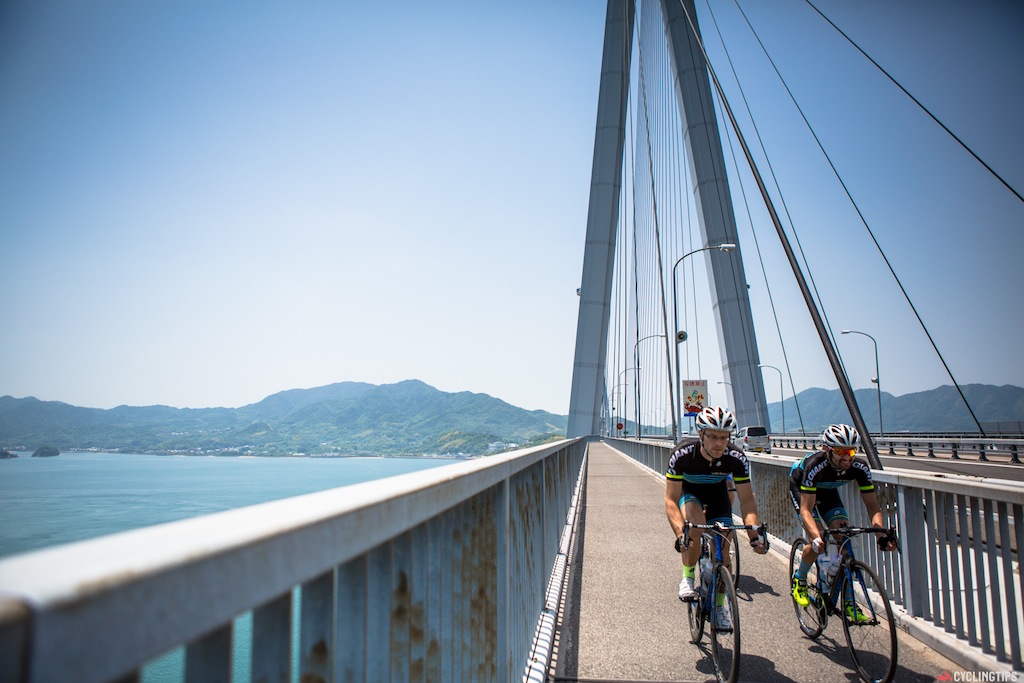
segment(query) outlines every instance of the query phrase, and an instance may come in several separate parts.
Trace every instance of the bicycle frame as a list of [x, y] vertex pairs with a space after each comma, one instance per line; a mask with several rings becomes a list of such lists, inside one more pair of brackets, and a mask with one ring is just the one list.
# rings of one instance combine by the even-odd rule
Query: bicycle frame
[[683, 548], [688, 547], [691, 541], [690, 534], [693, 529], [701, 529], [699, 563], [707, 557], [710, 567], [701, 569], [697, 600], [687, 603], [691, 640], [695, 644], [701, 641], [705, 623], [710, 624], [711, 656], [717, 679], [722, 683], [735, 683], [738, 678], [740, 655], [740, 621], [734, 581], [725, 564], [726, 549], [725, 544], [736, 529], [757, 530], [764, 538], [766, 528], [764, 524], [759, 527], [725, 524], [718, 522], [711, 524], [693, 524], [684, 520], [683, 531]]
[[[841, 540], [827, 540], [825, 549], [826, 553], [829, 546], [835, 546], [842, 559], [839, 568], [834, 577], [827, 593], [822, 595], [829, 614], [840, 615], [842, 609], [841, 598], [843, 591], [852, 594], [854, 580], [858, 581], [863, 589], [865, 586], [863, 580], [859, 573], [854, 570], [853, 564], [856, 559], [851, 541], [853, 536], [847, 535]], [[871, 614], [871, 622], [876, 624], [878, 619], [874, 604], [868, 604]], [[830, 537], [837, 538], [841, 534], [830, 534], [826, 533], [826, 538]]]
[[[826, 529], [823, 534], [826, 541], [825, 552], [830, 546], [834, 546], [841, 557], [840, 567], [834, 578], [827, 594], [822, 594], [829, 613], [838, 615], [842, 610], [841, 593], [848, 590], [852, 595], [853, 587], [853, 581], [857, 581], [866, 593], [866, 588], [862, 576], [853, 566], [856, 560], [852, 542], [854, 536], [864, 533], [886, 533], [895, 539], [895, 529], [884, 530], [871, 527], [840, 527], [836, 529]], [[878, 617], [874, 601], [870, 601], [867, 605], [871, 612], [871, 624], [878, 624]], [[841, 585], [844, 591], [839, 591]]]
[[[739, 530], [755, 530], [763, 538], [767, 537], [765, 523], [759, 526], [747, 525], [724, 524], [720, 522], [715, 522], [711, 524], [696, 524], [685, 521], [683, 526], [684, 550], [691, 541], [689, 534], [690, 529], [701, 529], [704, 533], [700, 536], [701, 551], [698, 557], [698, 564], [702, 558], [707, 557], [711, 560], [711, 576], [715, 577], [718, 573], [718, 567], [725, 566], [725, 558], [724, 543], [729, 540], [728, 536], [733, 532]], [[718, 580], [714, 580], [708, 591], [708, 595], [704, 595], [703, 580], [697, 588], [701, 595], [701, 611], [710, 622], [713, 630], [718, 629], [714, 617], [714, 610], [720, 588]], [[711, 549], [712, 543], [714, 548], [713, 555]]]
[[[851, 542], [854, 536], [865, 533], [880, 534], [896, 542], [895, 529], [839, 527], [824, 530], [821, 535], [825, 542], [825, 552], [832, 546], [838, 548], [841, 558], [837, 572], [825, 590], [825, 568], [818, 561], [813, 581], [808, 574], [807, 590], [810, 603], [800, 606], [794, 589], [793, 602], [800, 628], [807, 637], [815, 640], [826, 627], [829, 615], [836, 615], [841, 621], [849, 650], [858, 674], [867, 683], [889, 683], [895, 673], [898, 654], [896, 629], [890, 603], [885, 588], [869, 566], [856, 559]], [[794, 541], [790, 555], [790, 573], [795, 571], [808, 542], [801, 536]]]

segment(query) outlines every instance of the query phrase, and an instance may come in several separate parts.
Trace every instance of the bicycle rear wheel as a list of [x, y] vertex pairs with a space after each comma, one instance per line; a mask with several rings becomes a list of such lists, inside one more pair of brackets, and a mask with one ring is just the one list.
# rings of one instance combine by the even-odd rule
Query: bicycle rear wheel
[[897, 634], [892, 611], [886, 590], [872, 570], [861, 561], [854, 561], [841, 573], [842, 581], [843, 627], [849, 649], [859, 675], [866, 683], [888, 683], [894, 677], [897, 661]]
[[[710, 627], [712, 657], [717, 677], [722, 683], [734, 683], [738, 680], [740, 664], [740, 626], [737, 596], [731, 575], [725, 565], [719, 565], [717, 575], [718, 586], [716, 602], [722, 601], [722, 605], [713, 605], [711, 609]], [[713, 596], [717, 591], [712, 591]]]
[[[811, 603], [805, 607], [800, 606], [795, 599], [791, 597], [800, 629], [808, 638], [815, 639], [824, 631], [826, 623], [825, 597], [821, 593], [818, 577], [818, 567], [816, 562], [809, 568], [807, 576], [808, 594]], [[789, 576], [791, 581], [800, 563], [802, 554], [807, 542], [801, 537], [793, 542], [790, 555], [790, 567]]]
[[730, 572], [733, 578], [734, 586], [738, 588], [740, 576], [740, 550], [736, 530], [732, 530], [730, 534], [730, 548], [729, 552], [730, 558]]

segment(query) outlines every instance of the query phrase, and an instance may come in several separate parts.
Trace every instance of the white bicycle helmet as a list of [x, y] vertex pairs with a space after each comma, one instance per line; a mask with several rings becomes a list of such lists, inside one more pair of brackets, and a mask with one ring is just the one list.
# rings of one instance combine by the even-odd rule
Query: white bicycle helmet
[[833, 424], [826, 428], [821, 437], [823, 444], [830, 447], [841, 448], [857, 448], [860, 443], [858, 432], [850, 426], [843, 424]]
[[733, 432], [737, 425], [735, 417], [733, 413], [720, 407], [709, 407], [703, 409], [696, 418], [695, 425], [697, 430], [711, 429], [712, 430]]

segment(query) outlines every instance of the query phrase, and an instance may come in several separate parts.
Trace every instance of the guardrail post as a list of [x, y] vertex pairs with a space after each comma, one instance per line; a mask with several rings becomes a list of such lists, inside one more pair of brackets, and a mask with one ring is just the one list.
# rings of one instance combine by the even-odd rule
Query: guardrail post
[[915, 456], [914, 455], [912, 446], [912, 443], [908, 442], [907, 445], [906, 454], [904, 455], [911, 457]]
[[951, 459], [955, 460], [959, 460], [960, 458], [958, 454], [958, 445], [952, 442], [951, 447], [952, 452]]
[[889, 448], [888, 455], [892, 456], [896, 455], [894, 447], [894, 445], [891, 441], [889, 444]]
[[0, 598], [0, 680], [4, 683], [14, 683], [28, 679], [26, 670], [29, 657], [29, 609], [24, 603], [13, 598]]
[[984, 462], [988, 460], [986, 453], [986, 446], [984, 442], [979, 442], [978, 446], [979, 454], [979, 460]]
[[296, 676], [300, 680], [326, 680], [330, 677], [331, 663], [336, 658], [333, 622], [334, 594], [334, 572], [331, 570], [302, 585], [300, 598], [299, 631], [299, 671]]
[[[898, 532], [902, 546], [902, 554], [904, 558], [922, 558], [926, 557], [924, 512], [920, 490], [905, 486], [898, 486], [897, 492], [898, 518], [897, 516]], [[923, 615], [923, 608], [927, 601], [928, 575], [923, 572], [916, 572], [919, 580], [915, 580], [915, 572], [909, 571], [904, 565], [901, 577], [903, 590], [904, 606], [910, 615], [919, 617]]]
[[[513, 612], [511, 590], [512, 581], [510, 544], [513, 543], [510, 504], [510, 482], [507, 476], [497, 488], [495, 504], [496, 510], [495, 529], [496, 575], [495, 579], [497, 595], [496, 599], [497, 615], [495, 651], [498, 656], [495, 674], [497, 680], [511, 680], [510, 671], [517, 663], [516, 656], [520, 654], [514, 651], [512, 633], [513, 629], [512, 620]], [[558, 464], [545, 459], [543, 463], [545, 468]]]
[[1019, 458], [1018, 449], [1017, 444], [1011, 444], [1010, 447], [1011, 456], [1010, 461], [1011, 463], [1020, 464], [1021, 462]]

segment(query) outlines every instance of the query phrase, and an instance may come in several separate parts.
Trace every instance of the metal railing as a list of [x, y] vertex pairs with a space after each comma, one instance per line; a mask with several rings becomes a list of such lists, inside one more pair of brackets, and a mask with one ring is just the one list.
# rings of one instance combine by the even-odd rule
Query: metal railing
[[[873, 440], [880, 455], [938, 458], [1021, 464], [1021, 455], [1024, 451], [1024, 439], [982, 437], [977, 435], [952, 433], [948, 434], [921, 434], [873, 436]], [[772, 434], [771, 439], [773, 447], [814, 450], [819, 439], [819, 434]]]
[[[924, 621], [935, 632], [951, 635], [961, 650], [965, 642], [982, 660], [1024, 671], [1022, 660], [1024, 620], [1024, 584], [1019, 563], [1019, 550], [1024, 544], [1024, 487], [1019, 482], [954, 475], [934, 475], [894, 468], [873, 472], [877, 495], [889, 525], [898, 527], [903, 553], [882, 553], [870, 538], [855, 538], [854, 554], [872, 567], [885, 585], [904, 628], [918, 627]], [[771, 535], [785, 546], [803, 533], [788, 493], [790, 469], [795, 459], [790, 456], [747, 454], [761, 519], [768, 524]], [[659, 474], [665, 473], [673, 445], [622, 439], [605, 439], [613, 447]], [[871, 524], [854, 489], [844, 500], [853, 525]], [[951, 659], [965, 661], [955, 648], [945, 652]]]
[[248, 654], [252, 681], [375, 681], [386, 680], [509, 681], [525, 677], [567, 518], [582, 471], [586, 441], [578, 439], [124, 533], [20, 555], [0, 561], [0, 683], [138, 681], [147, 662], [183, 646], [185, 681], [232, 680], [233, 632], [240, 617], [251, 616], [251, 644]]

